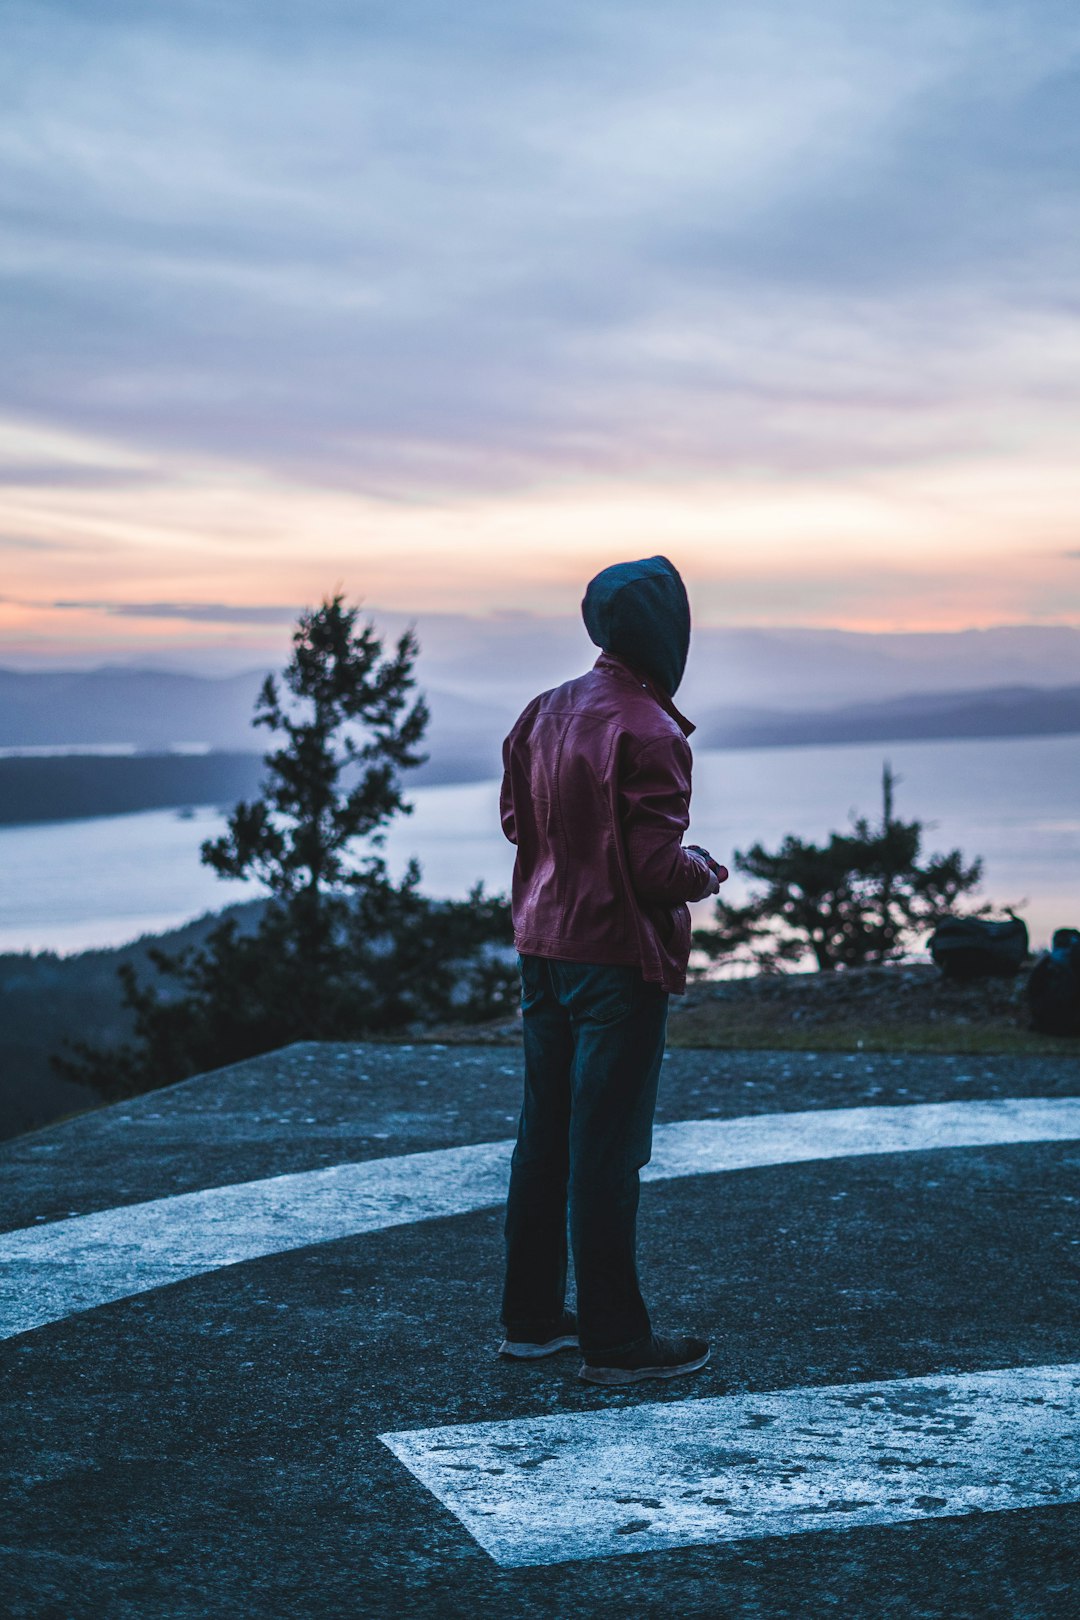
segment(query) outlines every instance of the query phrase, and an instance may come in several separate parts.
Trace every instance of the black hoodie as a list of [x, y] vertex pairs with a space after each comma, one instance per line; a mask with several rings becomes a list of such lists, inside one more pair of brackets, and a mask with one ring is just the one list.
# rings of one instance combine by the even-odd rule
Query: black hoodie
[[686, 590], [678, 572], [664, 556], [611, 565], [590, 581], [581, 607], [589, 637], [598, 646], [647, 676], [669, 696], [674, 695], [683, 677], [689, 649], [690, 613]]

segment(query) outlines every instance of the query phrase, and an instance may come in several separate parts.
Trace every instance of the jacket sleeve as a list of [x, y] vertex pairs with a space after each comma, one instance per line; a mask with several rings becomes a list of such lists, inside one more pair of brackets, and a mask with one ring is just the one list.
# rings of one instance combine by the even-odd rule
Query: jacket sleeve
[[650, 742], [629, 759], [620, 783], [620, 818], [631, 879], [637, 897], [646, 904], [674, 905], [703, 898], [709, 891], [711, 877], [705, 863], [682, 846], [682, 837], [688, 827], [691, 786], [691, 753], [683, 737], [663, 737]]
[[510, 766], [510, 754], [513, 732], [504, 741], [502, 746], [503, 774], [500, 796], [500, 815], [503, 833], [511, 844], [517, 845], [517, 828], [513, 800]]

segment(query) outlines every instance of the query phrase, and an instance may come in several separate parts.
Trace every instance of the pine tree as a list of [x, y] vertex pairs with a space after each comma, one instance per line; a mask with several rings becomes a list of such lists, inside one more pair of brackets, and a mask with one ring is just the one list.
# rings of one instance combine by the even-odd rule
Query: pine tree
[[323, 1029], [337, 1025], [332, 966], [341, 949], [351, 895], [386, 886], [385, 866], [377, 856], [355, 857], [357, 840], [378, 847], [393, 816], [412, 811], [403, 796], [401, 773], [426, 759], [419, 749], [430, 715], [423, 698], [412, 699], [417, 642], [413, 632], [405, 632], [388, 658], [372, 623], [358, 624], [359, 612], [338, 593], [301, 617], [293, 636], [292, 655], [281, 679], [294, 702], [284, 703], [276, 677], [268, 675], [257, 700], [253, 723], [283, 737], [265, 759], [267, 778], [261, 799], [236, 804], [223, 837], [202, 844], [201, 859], [225, 879], [254, 876], [268, 889], [284, 919], [273, 908], [267, 924], [292, 959], [291, 987], [300, 1026], [319, 1039]]
[[424, 761], [420, 748], [429, 717], [424, 698], [414, 696], [417, 641], [410, 630], [386, 656], [379, 635], [339, 593], [300, 617], [281, 682], [268, 675], [257, 700], [253, 723], [281, 739], [265, 758], [266, 774], [261, 797], [235, 805], [223, 835], [201, 845], [201, 859], [225, 879], [256, 878], [269, 893], [256, 928], [244, 931], [235, 917], [223, 918], [201, 946], [172, 956], [160, 949], [149, 952], [160, 980], [143, 986], [129, 966], [120, 970], [125, 1004], [134, 1017], [135, 1042], [105, 1052], [80, 1042], [52, 1061], [59, 1072], [110, 1097], [128, 1095], [302, 1040], [349, 1040], [434, 1021], [490, 1017], [514, 1005], [509, 903], [475, 888], [466, 902], [432, 902], [419, 892], [420, 871], [414, 861], [396, 886], [377, 851], [392, 818], [411, 810], [403, 795], [402, 773]]
[[966, 865], [959, 849], [922, 860], [923, 823], [900, 821], [895, 813], [896, 776], [887, 762], [882, 775], [883, 810], [880, 823], [873, 827], [865, 816], [856, 818], [849, 833], [832, 833], [822, 846], [789, 834], [773, 853], [758, 844], [734, 856], [735, 870], [763, 887], [743, 906], [717, 901], [712, 927], [695, 931], [694, 945], [713, 960], [744, 961], [766, 971], [797, 964], [811, 954], [819, 971], [891, 961], [907, 952], [917, 937], [954, 912], [958, 902], [978, 886], [983, 871], [980, 859]]

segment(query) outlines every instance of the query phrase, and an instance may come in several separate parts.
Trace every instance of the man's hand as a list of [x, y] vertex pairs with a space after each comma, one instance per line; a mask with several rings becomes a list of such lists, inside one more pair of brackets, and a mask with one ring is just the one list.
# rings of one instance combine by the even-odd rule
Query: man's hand
[[704, 864], [708, 877], [708, 886], [700, 898], [705, 898], [718, 893], [721, 883], [727, 880], [729, 876], [728, 869], [716, 861], [707, 850], [700, 846], [688, 844], [687, 849], [692, 853]]

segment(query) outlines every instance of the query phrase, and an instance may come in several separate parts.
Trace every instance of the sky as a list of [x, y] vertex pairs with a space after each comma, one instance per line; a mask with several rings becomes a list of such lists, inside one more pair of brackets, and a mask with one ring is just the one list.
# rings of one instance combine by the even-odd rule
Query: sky
[[551, 0], [541, 8], [499, 0], [298, 0], [0, 3], [0, 663], [27, 668], [142, 658], [260, 658], [284, 643], [295, 611], [339, 587], [377, 613], [565, 616], [576, 611], [585, 579], [612, 560], [664, 552], [684, 571], [699, 624], [892, 630], [1080, 623], [1080, 14], [1072, 0], [761, 0], [736, 6], [709, 0]]

